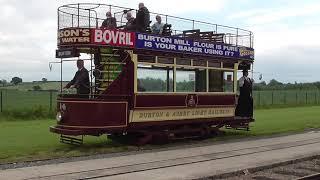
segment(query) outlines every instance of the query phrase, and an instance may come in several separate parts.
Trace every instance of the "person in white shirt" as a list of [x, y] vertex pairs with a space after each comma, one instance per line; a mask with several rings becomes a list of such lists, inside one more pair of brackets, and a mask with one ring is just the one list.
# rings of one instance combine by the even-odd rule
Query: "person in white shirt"
[[164, 25], [161, 21], [161, 16], [157, 15], [156, 18], [157, 23], [156, 21], [151, 27], [152, 33], [157, 34], [162, 34], [163, 29]]
[[248, 70], [244, 69], [246, 70], [243, 70], [243, 75], [239, 80], [240, 96], [239, 94], [238, 104], [236, 110], [236, 116], [245, 117], [252, 117], [253, 115], [253, 107], [252, 88], [254, 80], [249, 77], [248, 76]]

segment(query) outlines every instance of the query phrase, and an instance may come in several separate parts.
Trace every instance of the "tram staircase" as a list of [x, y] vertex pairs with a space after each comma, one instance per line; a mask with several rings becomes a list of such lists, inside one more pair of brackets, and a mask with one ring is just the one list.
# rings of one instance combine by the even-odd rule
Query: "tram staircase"
[[100, 72], [99, 73], [98, 77], [97, 75], [95, 81], [96, 93], [98, 94], [102, 94], [120, 74], [122, 71], [123, 67], [125, 64], [125, 62], [121, 60], [120, 54], [120, 50], [119, 49], [107, 48], [102, 48], [100, 51], [100, 56], [101, 56], [100, 60], [99, 65], [96, 65], [96, 69]]

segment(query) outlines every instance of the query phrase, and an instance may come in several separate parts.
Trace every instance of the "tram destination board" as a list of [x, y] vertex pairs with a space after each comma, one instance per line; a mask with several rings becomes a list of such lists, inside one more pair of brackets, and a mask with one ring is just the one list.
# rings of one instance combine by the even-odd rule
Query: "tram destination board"
[[79, 57], [80, 55], [80, 54], [78, 50], [74, 48], [65, 48], [61, 49], [57, 49], [56, 52], [56, 58], [64, 58]]

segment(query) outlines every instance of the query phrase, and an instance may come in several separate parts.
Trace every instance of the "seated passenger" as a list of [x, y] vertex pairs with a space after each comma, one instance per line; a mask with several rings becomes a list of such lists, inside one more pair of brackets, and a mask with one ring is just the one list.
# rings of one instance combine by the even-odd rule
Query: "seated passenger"
[[133, 31], [136, 29], [135, 22], [135, 18], [133, 17], [132, 16], [131, 12], [127, 12], [127, 17], [126, 15], [127, 22], [124, 28], [124, 30]]
[[239, 83], [240, 93], [238, 100], [238, 104], [236, 108], [236, 113], [235, 111], [236, 116], [245, 117], [252, 117], [253, 115], [253, 102], [252, 93], [253, 79], [249, 78], [248, 76], [248, 72], [247, 70], [243, 70], [243, 76], [239, 79]]
[[157, 15], [156, 18], [156, 22], [152, 25], [151, 29], [152, 33], [157, 34], [162, 34], [164, 26], [164, 25], [161, 21], [161, 16]]
[[84, 67], [84, 61], [82, 60], [77, 60], [77, 66], [78, 70], [75, 75], [74, 78], [63, 88], [73, 88], [73, 87], [77, 89], [77, 94], [82, 94], [82, 95], [91, 93], [90, 92], [90, 83], [88, 70]]
[[139, 9], [136, 15], [136, 31], [139, 32], [146, 32], [146, 30], [150, 23], [150, 15], [148, 10], [144, 5], [144, 3], [139, 3]]
[[110, 11], [106, 13], [106, 17], [107, 17], [103, 22], [100, 28], [115, 29], [117, 26], [116, 22], [116, 18], [114, 17], [112, 17], [112, 15]]

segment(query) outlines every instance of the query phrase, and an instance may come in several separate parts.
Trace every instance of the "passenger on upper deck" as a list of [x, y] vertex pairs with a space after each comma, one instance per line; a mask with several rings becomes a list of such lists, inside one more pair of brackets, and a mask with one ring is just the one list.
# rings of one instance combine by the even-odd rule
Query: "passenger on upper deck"
[[136, 30], [139, 32], [146, 32], [146, 30], [150, 23], [150, 16], [149, 11], [144, 5], [144, 3], [139, 3], [139, 9], [136, 15]]
[[159, 15], [156, 16], [156, 22], [152, 25], [151, 29], [153, 34], [154, 33], [157, 34], [162, 34], [164, 26], [164, 25], [161, 21], [161, 16]]
[[135, 22], [135, 18], [133, 17], [132, 16], [131, 12], [127, 12], [126, 16], [127, 22], [124, 28], [124, 30], [133, 31], [136, 29]]
[[76, 73], [74, 77], [64, 88], [68, 88], [73, 87], [77, 89], [77, 94], [82, 94], [80, 95], [89, 94], [90, 92], [90, 83], [88, 70], [84, 67], [84, 61], [82, 60], [77, 60], [77, 66], [78, 70]]
[[116, 18], [114, 17], [112, 17], [112, 15], [110, 11], [106, 13], [106, 17], [107, 17], [103, 22], [100, 28], [102, 28], [115, 29], [117, 26], [116, 22]]
[[248, 70], [246, 69], [243, 70], [243, 75], [239, 80], [240, 95], [239, 96], [238, 103], [235, 114], [237, 115], [235, 116], [246, 117], [252, 117], [253, 115], [253, 106], [252, 89], [254, 80], [249, 77], [248, 76]]

